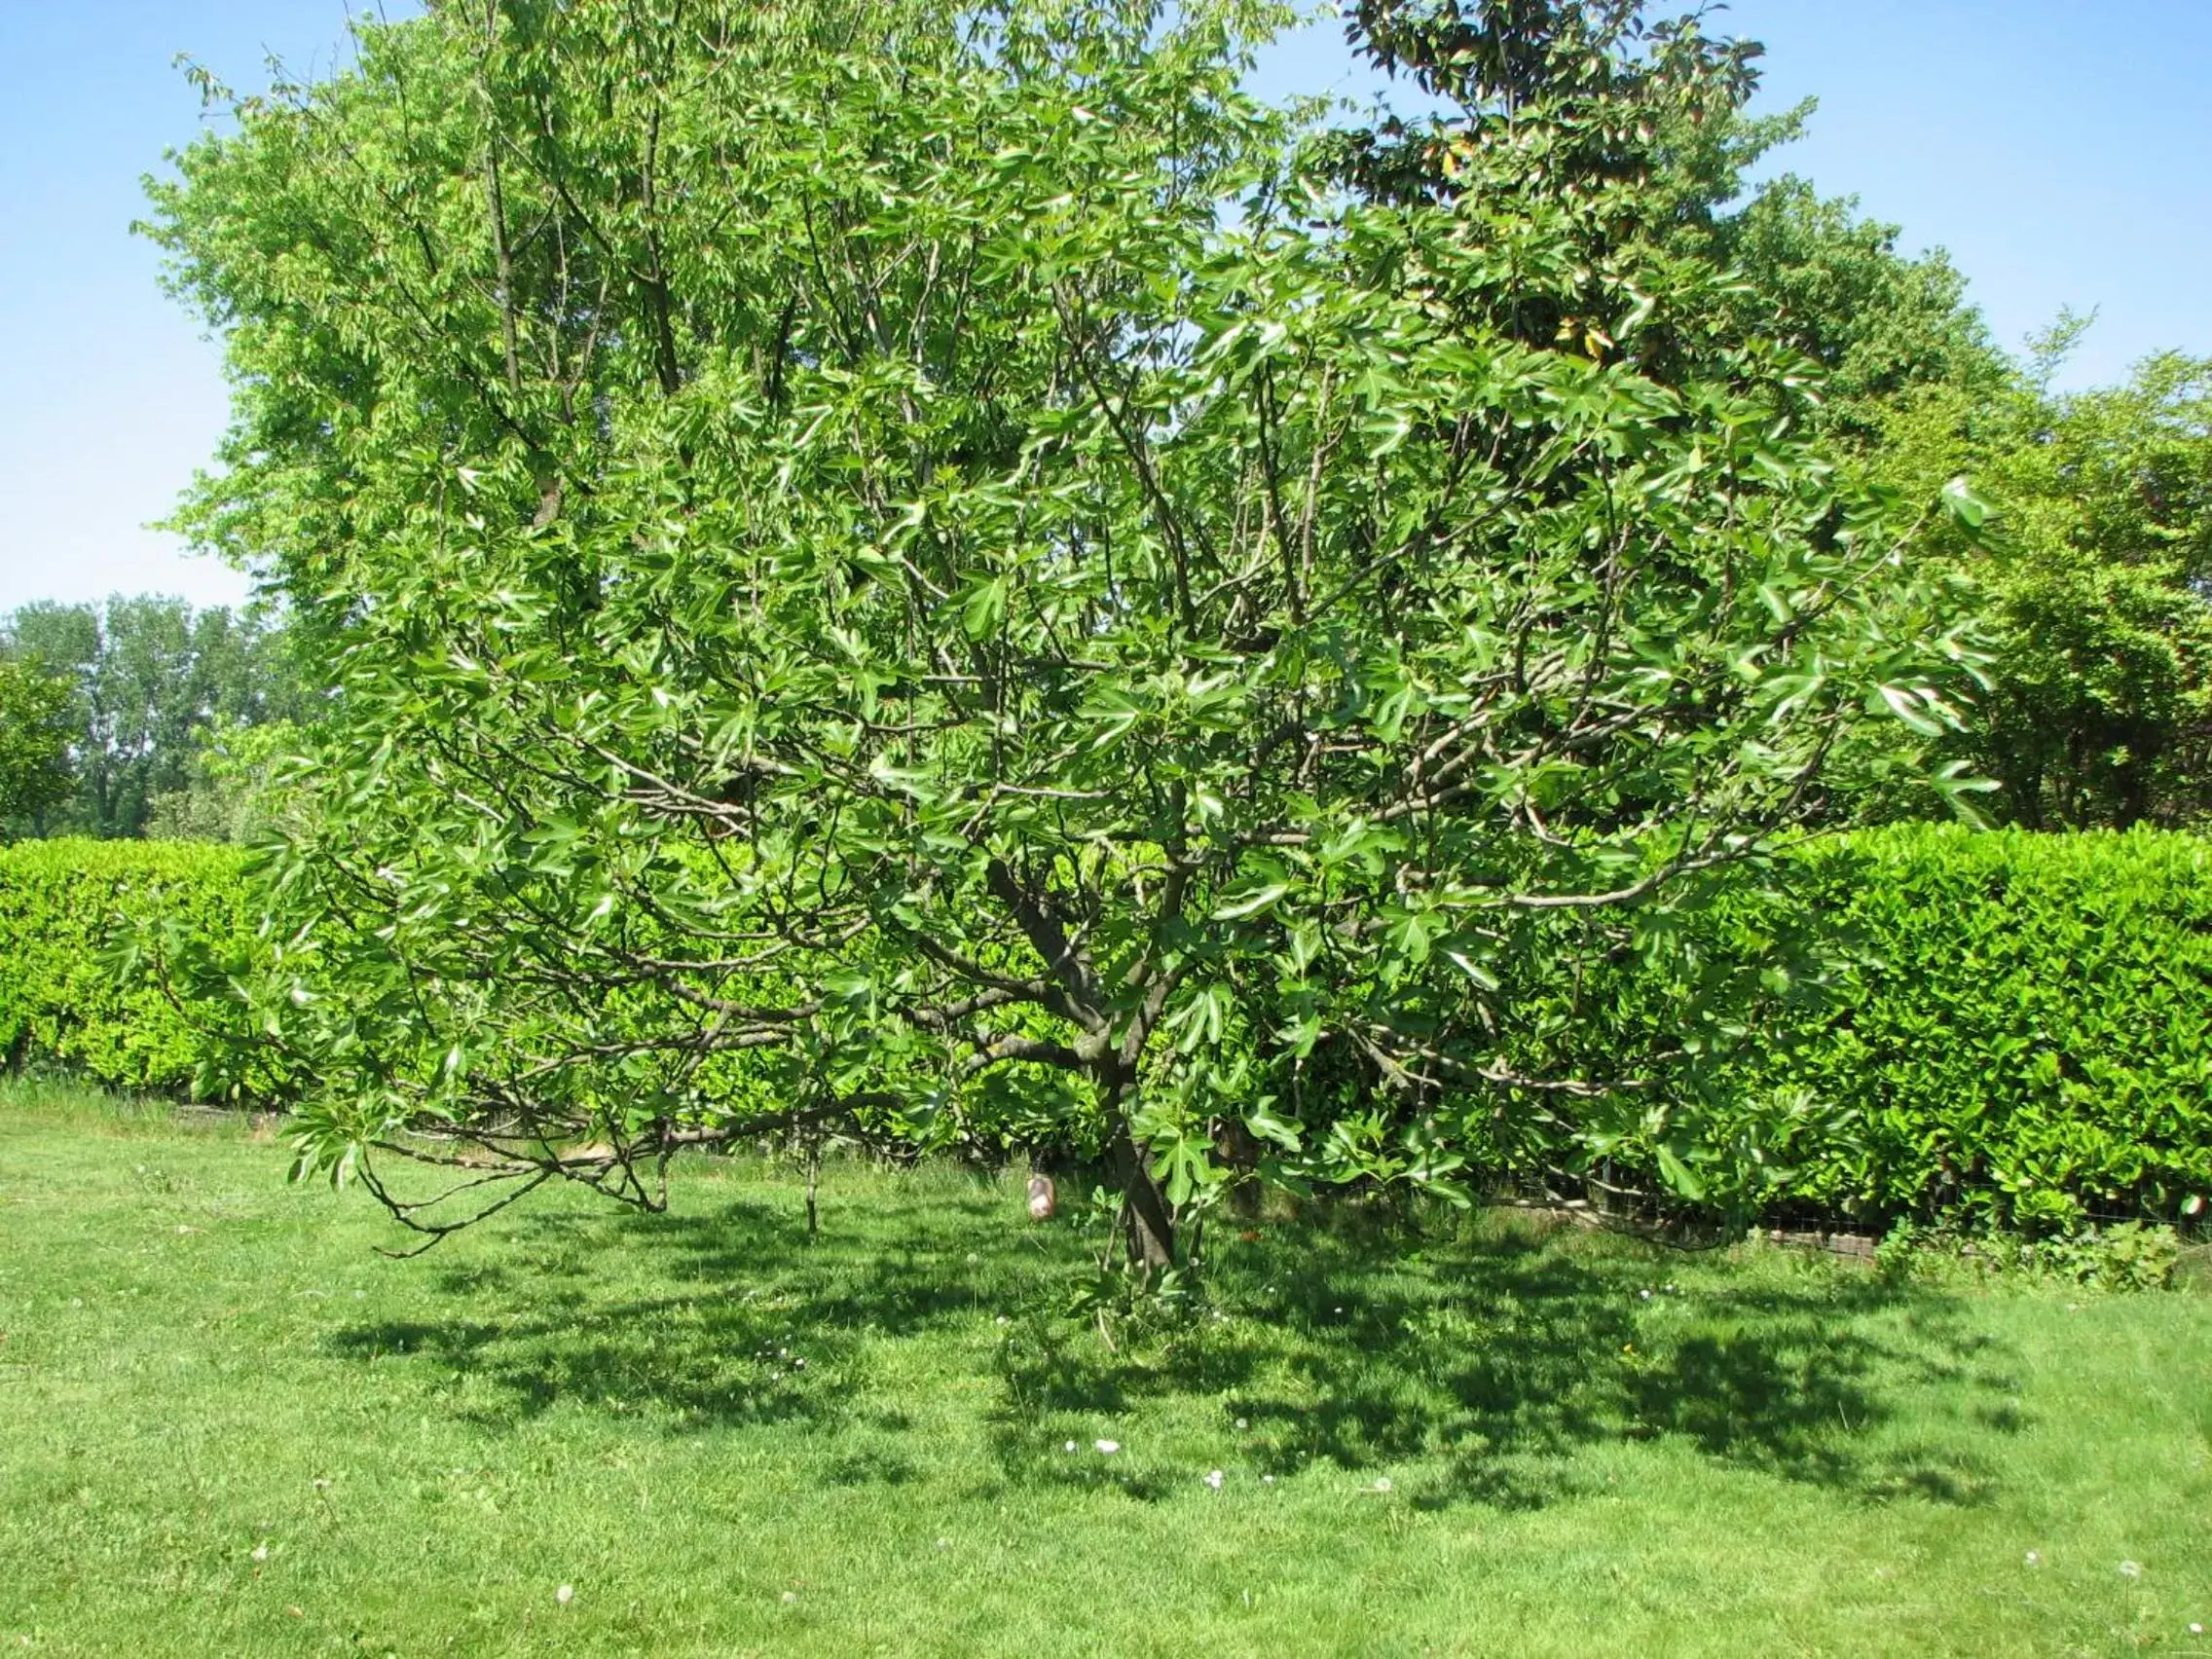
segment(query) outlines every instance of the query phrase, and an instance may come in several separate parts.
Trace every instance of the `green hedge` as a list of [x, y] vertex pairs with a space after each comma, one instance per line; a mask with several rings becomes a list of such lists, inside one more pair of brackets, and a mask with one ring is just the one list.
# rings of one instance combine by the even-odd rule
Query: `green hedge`
[[143, 925], [152, 924], [220, 959], [253, 952], [257, 911], [243, 877], [243, 856], [235, 848], [189, 843], [61, 839], [0, 847], [0, 1051], [12, 1063], [57, 1062], [117, 1088], [184, 1094], [216, 1046], [195, 1028], [223, 1016], [212, 1007], [189, 1018], [165, 994], [154, 952], [126, 964], [117, 953]]
[[[1724, 897], [1686, 924], [1716, 978], [1792, 943], [1827, 968], [1749, 1010], [1747, 1039], [1715, 1063], [1677, 1076], [1664, 1102], [1676, 1152], [1755, 1209], [1848, 1217], [1872, 1228], [1899, 1219], [2066, 1232], [2090, 1219], [2194, 1219], [2212, 1194], [2212, 841], [2175, 832], [1975, 833], [1958, 826], [1901, 825], [1818, 842], [1785, 862], [1786, 900], [1767, 892]], [[1586, 994], [1571, 1047], [1589, 1068], [1676, 1047], [1678, 983], [1627, 961]], [[1615, 1170], [1658, 1189], [1657, 1137], [1630, 1133], [1615, 1150]]]
[[[1904, 1217], [2064, 1230], [2087, 1217], [2191, 1219], [2212, 1194], [2212, 841], [2153, 830], [2047, 835], [1904, 825], [1837, 838], [1797, 855], [1786, 913], [1770, 900], [1721, 902], [1699, 923], [1714, 955], [1747, 954], [1802, 928], [1844, 963], [1825, 991], [1768, 1007], [1749, 1046], [1709, 1080], [1698, 1106], [1714, 1158], [1770, 1131], [1775, 1116], [1752, 1102], [1800, 1100], [1804, 1127], [1784, 1150], [1762, 1203], [1856, 1217], [1865, 1226]], [[157, 921], [203, 965], [257, 955], [254, 906], [236, 849], [189, 844], [54, 841], [0, 848], [0, 1054], [59, 1060], [117, 1088], [181, 1092], [222, 1066], [223, 1049], [195, 1027], [237, 1024], [240, 1005], [209, 1003], [189, 1020], [164, 996], [151, 953], [122, 964], [112, 948], [140, 922]], [[1670, 1048], [1671, 990], [1627, 966], [1592, 998], [1574, 1042], [1592, 1061]], [[1618, 1149], [1622, 1165], [1658, 1185], [1632, 1137]], [[246, 1090], [268, 1100], [287, 1090], [263, 1079]]]
[[2147, 830], [2054, 835], [1919, 825], [1862, 832], [1804, 857], [1813, 916], [1859, 957], [1829, 1008], [1755, 1082], [1798, 1088], [1852, 1119], [1797, 1178], [1798, 1197], [1823, 1205], [1862, 1204], [1884, 1216], [1945, 1216], [1979, 1211], [1994, 1221], [2056, 1228], [2095, 1214], [2186, 1217], [2212, 1193], [2212, 843], [2192, 835]]

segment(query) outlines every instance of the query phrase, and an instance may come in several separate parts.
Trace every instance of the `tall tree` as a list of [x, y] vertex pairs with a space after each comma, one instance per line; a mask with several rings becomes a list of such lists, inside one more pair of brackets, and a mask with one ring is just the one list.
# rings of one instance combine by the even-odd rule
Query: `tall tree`
[[1899, 250], [1899, 228], [1864, 217], [1853, 199], [1822, 199], [1808, 181], [1790, 174], [1760, 186], [1742, 206], [1714, 222], [1712, 254], [1746, 278], [1730, 297], [1743, 326], [1788, 345], [1818, 364], [1824, 376], [1822, 424], [1828, 434], [1859, 449], [1880, 441], [1888, 411], [1901, 401], [1944, 389], [1969, 408], [2006, 398], [2018, 383], [2018, 368], [1997, 348], [1968, 295], [1966, 280], [1940, 249], [1916, 258]]
[[0, 656], [38, 659], [65, 677], [70, 686], [71, 754], [77, 788], [46, 820], [53, 830], [109, 837], [143, 833], [162, 796], [190, 787], [197, 756], [211, 729], [257, 724], [300, 712], [299, 694], [279, 635], [263, 620], [217, 608], [196, 611], [179, 598], [115, 596], [103, 606], [38, 604], [22, 608], [0, 623]]
[[1998, 809], [2016, 823], [2049, 829], [2201, 822], [2212, 803], [2212, 361], [2166, 353], [2144, 360], [2124, 386], [2062, 394], [2051, 383], [2081, 324], [2069, 320], [2051, 333], [2025, 370], [1991, 396], [1934, 385], [1881, 408], [1874, 464], [1908, 490], [1948, 472], [1970, 474], [1997, 516], [1976, 547], [1940, 549], [1968, 576], [1989, 616], [1996, 647], [1991, 685], [1972, 722], [1949, 746], [2005, 786]]
[[[1228, 5], [1006, 4], [956, 30], [919, 6], [692, 4], [683, 29], [642, 29], [633, 5], [509, 2], [364, 30], [358, 70], [240, 112], [239, 135], [199, 144], [159, 203], [179, 286], [226, 330], [240, 390], [228, 470], [203, 486], [195, 522], [260, 566], [326, 643], [340, 676], [318, 797], [275, 871], [291, 942], [244, 1019], [327, 1084], [301, 1118], [305, 1163], [360, 1175], [415, 1226], [466, 1220], [389, 1184], [402, 1157], [457, 1164], [462, 1186], [572, 1178], [650, 1205], [654, 1165], [679, 1148], [799, 1126], [906, 1142], [1072, 1140], [1115, 1164], [1131, 1256], [1150, 1270], [1173, 1260], [1178, 1218], [1220, 1187], [1214, 1133], [1240, 1124], [1291, 1178], [1449, 1181], [1518, 1115], [1639, 1113], [1639, 1080], [1527, 1073], [1519, 993], [1590, 952], [1669, 952], [1674, 914], [1812, 812], [1832, 747], [1868, 718], [1943, 721], [1950, 641], [1895, 563], [1919, 522], [1828, 464], [1805, 438], [1805, 401], [1752, 353], [1668, 378], [1641, 371], [1636, 342], [1697, 329], [1726, 278], [1693, 257], [1625, 245], [1591, 284], [1592, 217], [1542, 160], [1572, 129], [1524, 112], [1531, 146], [1474, 146], [1496, 189], [1368, 203], [1289, 164], [1289, 132], [1236, 91], [1254, 21]], [[1364, 1101], [1322, 1087], [1333, 1055], [1358, 1055], [1386, 1092]], [[1530, 332], [1513, 287], [1588, 322]]]
[[18, 828], [39, 832], [46, 813], [68, 796], [74, 785], [68, 768], [70, 688], [65, 681], [45, 671], [37, 659], [0, 660], [0, 835]]

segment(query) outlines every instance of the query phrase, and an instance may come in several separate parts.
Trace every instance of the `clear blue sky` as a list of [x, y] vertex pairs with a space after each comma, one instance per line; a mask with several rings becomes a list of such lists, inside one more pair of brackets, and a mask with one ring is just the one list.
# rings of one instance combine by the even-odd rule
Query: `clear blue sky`
[[[2212, 355], [2212, 0], [1736, 0], [1720, 25], [1768, 44], [1766, 106], [1821, 98], [1810, 135], [1778, 162], [1904, 229], [1907, 247], [1948, 246], [2002, 342], [2013, 345], [2067, 305], [2101, 313], [2071, 375], [2078, 385], [2115, 379], [2144, 352], [2169, 346]], [[258, 86], [265, 50], [300, 68], [330, 65], [344, 38], [344, 0], [0, 0], [0, 313], [13, 327], [0, 360], [0, 611], [38, 598], [84, 600], [121, 590], [176, 592], [203, 605], [240, 599], [244, 581], [148, 529], [214, 447], [226, 406], [215, 350], [157, 289], [155, 251], [127, 233], [140, 206], [138, 176], [197, 130], [200, 105], [170, 62], [187, 51], [238, 87]], [[1261, 69], [1263, 91], [1366, 91], [1333, 24], [1319, 24], [1277, 48]]]

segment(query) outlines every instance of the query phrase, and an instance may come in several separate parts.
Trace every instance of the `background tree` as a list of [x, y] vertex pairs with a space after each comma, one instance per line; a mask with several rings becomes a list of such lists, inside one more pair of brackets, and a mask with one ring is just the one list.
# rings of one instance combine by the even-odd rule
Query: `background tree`
[[1808, 181], [1791, 174], [1759, 187], [1738, 209], [1714, 219], [1711, 254], [1746, 278], [1731, 297], [1743, 327], [1787, 344], [1822, 367], [1823, 430], [1857, 450], [1880, 441], [1889, 415], [1901, 401], [1942, 390], [1958, 408], [1975, 409], [2009, 394], [2018, 385], [2018, 368], [1996, 347], [1968, 296], [1966, 280], [1939, 248], [1918, 259], [1899, 252], [1899, 228], [1863, 217], [1851, 199], [1822, 199]]
[[0, 623], [0, 656], [17, 659], [35, 657], [64, 677], [70, 687], [70, 745], [77, 789], [44, 820], [51, 831], [116, 837], [145, 833], [163, 795], [189, 789], [205, 735], [220, 725], [245, 727], [304, 711], [279, 632], [264, 618], [216, 608], [197, 611], [179, 599], [149, 595], [111, 598], [104, 606], [39, 604], [23, 607]]
[[2144, 361], [2125, 386], [2060, 394], [2051, 382], [2082, 322], [2067, 318], [1993, 391], [1942, 381], [1919, 386], [1871, 410], [1870, 463], [1908, 492], [1943, 475], [1969, 474], [1996, 516], [1972, 547], [1938, 539], [1933, 550], [1971, 584], [1962, 600], [1985, 611], [1993, 645], [1992, 682], [1968, 729], [1945, 746], [2004, 786], [1993, 806], [2008, 819], [2039, 830], [2200, 821], [2212, 799], [2212, 608], [2205, 583], [2212, 532], [2212, 363], [2168, 353]]
[[38, 833], [46, 812], [67, 797], [74, 784], [68, 768], [69, 730], [69, 688], [66, 682], [44, 671], [35, 658], [0, 661], [0, 833], [16, 828]]
[[186, 784], [156, 797], [144, 830], [148, 838], [249, 844], [261, 839], [288, 807], [283, 776], [309, 739], [305, 728], [290, 719], [259, 723], [216, 722], [199, 735]]

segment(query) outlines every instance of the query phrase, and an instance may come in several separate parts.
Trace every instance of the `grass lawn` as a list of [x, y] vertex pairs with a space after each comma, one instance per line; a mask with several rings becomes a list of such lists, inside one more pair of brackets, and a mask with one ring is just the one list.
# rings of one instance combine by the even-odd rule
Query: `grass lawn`
[[682, 1172], [672, 1215], [635, 1218], [571, 1197], [520, 1207], [411, 1263], [373, 1254], [389, 1234], [366, 1198], [282, 1185], [279, 1146], [20, 1088], [0, 1095], [0, 1650], [70, 1654], [1290, 1654], [1645, 1655], [2211, 1653], [2212, 1493], [2212, 1296], [1890, 1283], [1864, 1268], [1763, 1248], [1694, 1257], [1489, 1219], [1392, 1241], [1355, 1220], [1218, 1236], [1207, 1311], [1109, 1349], [1067, 1303], [1086, 1275], [1077, 1230], [1026, 1224], [1015, 1188], [942, 1169], [904, 1177], [836, 1166], [824, 1178], [824, 1236], [807, 1241], [796, 1183], [757, 1164], [698, 1162]]

